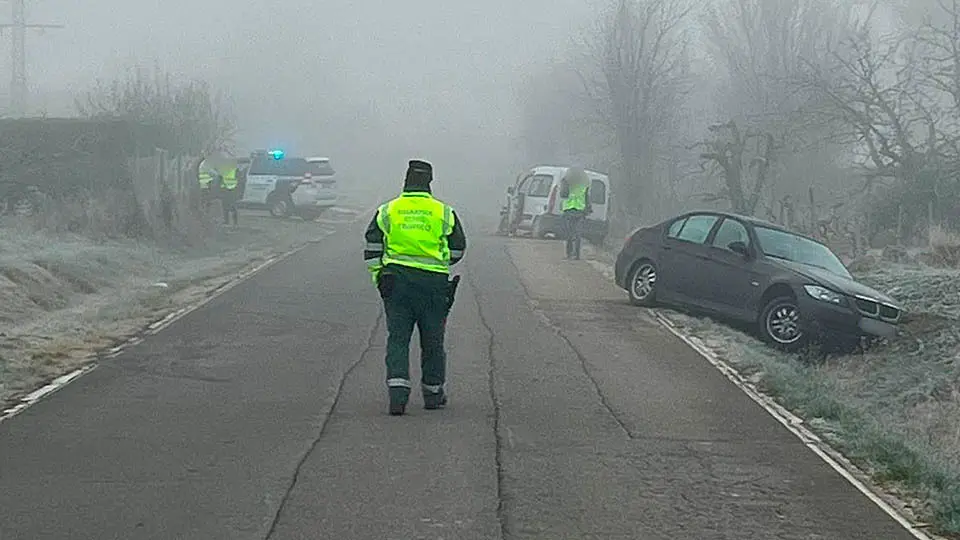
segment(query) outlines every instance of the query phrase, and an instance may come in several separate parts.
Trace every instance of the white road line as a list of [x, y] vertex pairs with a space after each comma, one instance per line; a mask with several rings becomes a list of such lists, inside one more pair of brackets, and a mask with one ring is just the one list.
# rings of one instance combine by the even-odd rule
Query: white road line
[[[130, 348], [143, 342], [143, 335], [155, 335], [178, 320], [199, 309], [260, 272], [298, 253], [326, 237], [332, 235], [336, 231], [325, 231], [325, 234], [307, 242], [303, 245], [280, 255], [274, 256], [253, 268], [242, 272], [227, 282], [209, 291], [207, 297], [196, 303], [181, 308], [148, 325], [141, 334], [131, 338], [126, 341], [103, 352], [92, 355], [88, 358], [91, 362], [84, 366], [67, 374], [58, 377], [49, 383], [25, 396], [15, 405], [0, 412], [0, 423], [18, 415], [44, 398], [49, 396], [82, 376], [94, 371], [99, 365], [96, 359], [102, 360], [115, 358]], [[356, 223], [377, 209], [378, 205], [359, 212], [358, 217], [346, 223]]]
[[743, 392], [799, 439], [813, 452], [872, 502], [910, 533], [918, 540], [936, 540], [911, 522], [895, 508], [856, 475], [864, 476], [860, 470], [840, 453], [803, 425], [803, 420], [785, 408], [770, 397], [755, 389], [753, 385], [742, 377], [738, 371], [720, 358], [698, 338], [686, 335], [666, 316], [653, 310], [648, 310], [652, 318], [659, 322], [662, 326], [689, 346], [721, 372]]

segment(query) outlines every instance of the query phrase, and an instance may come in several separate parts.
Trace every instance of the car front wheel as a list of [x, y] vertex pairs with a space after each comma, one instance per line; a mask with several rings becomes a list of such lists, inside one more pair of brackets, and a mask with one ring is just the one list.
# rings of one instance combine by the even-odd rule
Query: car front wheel
[[645, 260], [638, 263], [630, 275], [627, 287], [631, 303], [635, 305], [650, 307], [655, 305], [657, 272], [656, 266], [650, 261]]
[[759, 326], [760, 333], [764, 340], [783, 350], [794, 351], [805, 345], [807, 335], [803, 330], [801, 322], [801, 313], [797, 301], [793, 298], [785, 296], [774, 298], [767, 303], [760, 317]]

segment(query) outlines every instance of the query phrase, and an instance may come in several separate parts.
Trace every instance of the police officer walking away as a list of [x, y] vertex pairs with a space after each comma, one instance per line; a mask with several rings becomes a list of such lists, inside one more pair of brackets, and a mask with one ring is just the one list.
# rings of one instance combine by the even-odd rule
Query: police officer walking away
[[582, 229], [584, 220], [592, 211], [589, 199], [589, 178], [583, 169], [575, 167], [569, 167], [562, 180], [561, 196], [564, 200], [562, 207], [565, 226], [566, 242], [566, 259], [580, 259]]
[[462, 260], [466, 247], [466, 237], [458, 216], [451, 207], [433, 197], [430, 185], [433, 179], [432, 164], [413, 159], [409, 163], [402, 195], [380, 206], [365, 233], [366, 244], [364, 256], [384, 303], [388, 329], [386, 372], [390, 415], [404, 415], [412, 385], [409, 372], [409, 347], [415, 324], [419, 330], [421, 347], [421, 389], [426, 410], [442, 408], [448, 402], [444, 387], [446, 375], [446, 357], [444, 339], [446, 320], [452, 304], [456, 281], [448, 281], [450, 267]]

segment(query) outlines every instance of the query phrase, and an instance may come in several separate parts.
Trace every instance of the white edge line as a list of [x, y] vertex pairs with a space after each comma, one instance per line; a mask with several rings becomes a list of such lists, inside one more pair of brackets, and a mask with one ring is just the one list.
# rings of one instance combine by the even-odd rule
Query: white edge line
[[756, 390], [732, 367], [720, 358], [697, 338], [686, 335], [677, 328], [674, 322], [667, 317], [653, 310], [648, 310], [652, 317], [671, 333], [689, 346], [726, 376], [732, 382], [801, 441], [808, 448], [852, 485], [917, 539], [922, 540], [936, 540], [921, 530], [867, 485], [853, 474], [850, 469], [860, 472], [853, 464], [845, 466], [821, 447], [825, 446], [839, 458], [848, 461], [839, 452], [832, 448], [814, 433], [802, 425], [803, 420], [769, 397]]
[[[209, 296], [194, 304], [179, 309], [148, 325], [143, 331], [143, 335], [155, 335], [178, 320], [199, 309], [260, 272], [298, 253], [322, 239], [335, 233], [337, 231], [327, 231], [324, 235], [308, 241], [296, 248], [282, 254], [273, 256], [251, 269], [241, 272], [233, 278], [209, 291]], [[47, 384], [21, 398], [19, 403], [0, 412], [0, 423], [15, 417], [42, 399], [51, 395], [82, 376], [94, 371], [99, 365], [95, 358], [108, 359], [117, 357], [126, 350], [143, 342], [143, 337], [135, 336], [122, 343], [107, 350], [103, 353], [87, 357], [90, 362], [82, 367], [54, 379]], [[345, 223], [353, 224], [357, 222], [380, 206], [374, 206], [358, 213], [358, 218]]]

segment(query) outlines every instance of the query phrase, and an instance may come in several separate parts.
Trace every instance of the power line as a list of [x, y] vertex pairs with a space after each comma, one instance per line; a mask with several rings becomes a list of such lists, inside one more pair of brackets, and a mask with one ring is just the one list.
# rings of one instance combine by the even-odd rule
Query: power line
[[0, 24], [0, 29], [12, 28], [12, 75], [10, 87], [11, 101], [11, 111], [13, 115], [20, 117], [25, 116], [27, 111], [28, 91], [26, 67], [26, 29], [40, 29], [63, 28], [63, 25], [47, 24], [27, 24], [26, 19], [26, 11], [25, 0], [12, 0], [12, 22], [8, 24]]

